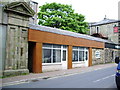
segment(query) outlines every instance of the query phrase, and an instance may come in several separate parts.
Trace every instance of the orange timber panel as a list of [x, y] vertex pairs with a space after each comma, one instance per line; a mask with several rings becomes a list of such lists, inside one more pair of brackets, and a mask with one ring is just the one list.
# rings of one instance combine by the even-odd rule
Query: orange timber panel
[[74, 37], [70, 36], [57, 34], [53, 33], [47, 32], [36, 30], [29, 29], [29, 32], [28, 41], [37, 42], [45, 43], [58, 44], [64, 45], [79, 46], [89, 47], [100, 48], [104, 48], [104, 44], [105, 43], [101, 42], [90, 40], [85, 39], [81, 38]]

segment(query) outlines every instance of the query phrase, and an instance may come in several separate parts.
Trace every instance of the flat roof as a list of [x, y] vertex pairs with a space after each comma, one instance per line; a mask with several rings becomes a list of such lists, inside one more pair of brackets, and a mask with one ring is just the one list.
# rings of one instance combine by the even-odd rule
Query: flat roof
[[88, 35], [77, 33], [69, 31], [56, 28], [54, 28], [46, 26], [37, 25], [33, 24], [29, 24], [29, 28], [34, 30], [38, 30], [48, 32], [59, 34], [64, 35], [70, 36], [78, 38], [89, 39], [87, 40], [92, 40], [100, 42], [113, 43], [113, 42], [99, 38]]

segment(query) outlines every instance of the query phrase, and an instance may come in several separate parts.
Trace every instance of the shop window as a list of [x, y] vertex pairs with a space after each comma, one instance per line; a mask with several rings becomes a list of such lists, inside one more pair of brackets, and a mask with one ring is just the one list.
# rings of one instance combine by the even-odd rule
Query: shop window
[[60, 62], [61, 62], [61, 50], [53, 49], [53, 63]]
[[73, 47], [73, 54], [72, 61], [75, 62], [83, 61], [88, 60], [88, 49], [83, 47]]
[[[42, 62], [45, 63], [61, 63], [62, 59], [64, 62], [66, 59], [67, 46], [63, 45], [57, 45], [53, 44], [55, 45], [51, 44], [43, 44], [43, 54], [42, 58], [43, 56]], [[62, 54], [64, 55], [61, 55]]]
[[79, 51], [79, 61], [84, 61], [84, 51]]
[[43, 49], [43, 63], [51, 63], [51, 49]]
[[73, 62], [78, 61], [78, 51], [73, 51], [73, 59], [72, 60]]

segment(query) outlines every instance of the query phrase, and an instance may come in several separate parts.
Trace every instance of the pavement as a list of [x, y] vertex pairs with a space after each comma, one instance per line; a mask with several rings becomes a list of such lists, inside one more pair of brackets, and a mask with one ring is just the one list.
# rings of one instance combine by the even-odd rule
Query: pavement
[[48, 79], [56, 78], [61, 77], [73, 75], [80, 73], [83, 73], [92, 71], [96, 70], [103, 69], [115, 66], [118, 66], [114, 63], [109, 63], [111, 64], [104, 64], [96, 65], [89, 67], [76, 68], [65, 70], [55, 71], [49, 72], [39, 73], [35, 74], [37, 73], [31, 73], [28, 75], [24, 75], [11, 77], [0, 79], [0, 82], [2, 79], [2, 84], [0, 85], [5, 86], [14, 85], [18, 84], [25, 83], [32, 81], [34, 82], [39, 80]]

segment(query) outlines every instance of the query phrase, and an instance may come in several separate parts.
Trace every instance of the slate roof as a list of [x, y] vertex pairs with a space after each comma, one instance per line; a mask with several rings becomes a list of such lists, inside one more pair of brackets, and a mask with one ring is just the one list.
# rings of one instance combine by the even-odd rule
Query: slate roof
[[95, 26], [107, 24], [111, 23], [115, 23], [119, 21], [118, 20], [110, 19], [104, 18], [106, 19], [104, 19], [101, 21], [93, 23], [91, 23], [91, 26]]
[[65, 30], [63, 30], [55, 28], [44, 26], [32, 24], [29, 24], [29, 28], [31, 29], [43, 31], [48, 32], [59, 34], [64, 35], [70, 36], [78, 38], [82, 38], [90, 40], [92, 40], [100, 42], [113, 43], [113, 42], [99, 38], [98, 38], [88, 35], [77, 33]]

